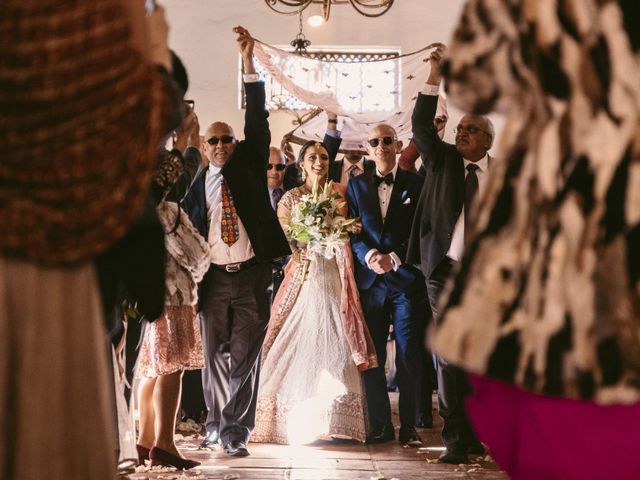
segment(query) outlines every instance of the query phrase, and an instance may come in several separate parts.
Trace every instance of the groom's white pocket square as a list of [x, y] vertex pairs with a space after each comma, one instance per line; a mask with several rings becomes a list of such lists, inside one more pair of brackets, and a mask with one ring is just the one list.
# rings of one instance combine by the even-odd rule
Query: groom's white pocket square
[[403, 205], [409, 205], [411, 202], [411, 198], [406, 198], [403, 203]]

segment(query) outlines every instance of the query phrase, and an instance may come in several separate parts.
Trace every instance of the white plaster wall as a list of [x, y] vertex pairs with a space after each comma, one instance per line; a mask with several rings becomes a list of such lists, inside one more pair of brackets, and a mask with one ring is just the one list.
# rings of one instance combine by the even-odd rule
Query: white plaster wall
[[[187, 97], [194, 99], [202, 130], [213, 121], [222, 120], [231, 124], [242, 137], [243, 111], [239, 109], [238, 89], [238, 55], [232, 28], [237, 25], [247, 27], [254, 37], [272, 45], [286, 45], [298, 33], [298, 17], [278, 15], [270, 10], [263, 0], [163, 0], [159, 0], [166, 7], [170, 30], [170, 45], [182, 59], [189, 73], [190, 87]], [[364, 18], [349, 5], [339, 5], [332, 8], [330, 22], [315, 29], [306, 24], [306, 17], [317, 12], [313, 5], [305, 11], [304, 33], [314, 46], [367, 46], [400, 47], [405, 54], [435, 41], [448, 42], [458, 19], [464, 0], [397, 0], [390, 11], [378, 18]], [[270, 118], [272, 143], [278, 145], [282, 135], [293, 128], [291, 115], [281, 112], [272, 112]], [[457, 115], [452, 112], [451, 127], [457, 123]]]

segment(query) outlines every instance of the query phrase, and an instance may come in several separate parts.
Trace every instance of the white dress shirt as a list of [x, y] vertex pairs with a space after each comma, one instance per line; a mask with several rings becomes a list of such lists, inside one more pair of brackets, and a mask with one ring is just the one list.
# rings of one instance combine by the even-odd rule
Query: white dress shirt
[[[465, 211], [463, 206], [461, 213], [457, 220], [452, 237], [450, 247], [447, 253], [448, 257], [455, 261], [460, 261], [463, 255], [464, 249], [464, 217]], [[483, 156], [485, 157], [474, 163], [478, 166], [476, 173], [478, 180], [478, 191], [473, 202], [474, 204], [479, 201], [486, 189], [488, 166], [488, 155]], [[471, 162], [465, 159], [464, 158], [465, 179], [468, 173], [467, 167]]]
[[433, 85], [426, 83], [425, 83], [421, 92], [424, 95], [434, 96], [438, 96], [439, 94], [439, 85]]
[[221, 184], [222, 176], [220, 167], [210, 164], [207, 171], [205, 181], [205, 189], [207, 212], [210, 223], [208, 241], [211, 252], [211, 262], [215, 264], [222, 265], [247, 261], [255, 256], [247, 233], [239, 217], [238, 218], [238, 239], [233, 245], [229, 246], [222, 240], [221, 233], [222, 209], [222, 199]]
[[[382, 220], [383, 224], [385, 221], [391, 196], [395, 183], [398, 166], [397, 162], [390, 173], [392, 174], [394, 181], [393, 185], [387, 185], [383, 180], [378, 187], [378, 197]], [[392, 262], [394, 271], [397, 271], [402, 262], [395, 252], [389, 252]], [[365, 263], [369, 266], [369, 261], [372, 255], [379, 251], [372, 247], [365, 256]], [[384, 177], [377, 168], [375, 174], [380, 177]]]

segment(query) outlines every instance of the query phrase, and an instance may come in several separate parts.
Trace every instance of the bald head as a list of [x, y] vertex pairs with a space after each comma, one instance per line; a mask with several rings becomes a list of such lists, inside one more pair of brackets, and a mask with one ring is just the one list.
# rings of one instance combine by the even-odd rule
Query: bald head
[[373, 158], [380, 173], [385, 174], [391, 171], [396, 163], [396, 155], [401, 152], [402, 146], [402, 142], [397, 140], [396, 130], [388, 124], [378, 124], [369, 131], [367, 148], [369, 156]]
[[204, 153], [210, 164], [221, 167], [225, 164], [235, 149], [237, 143], [233, 129], [227, 123], [221, 122], [214, 122], [206, 129], [204, 138], [203, 147]]
[[224, 122], [215, 122], [211, 124], [206, 130], [205, 139], [209, 138], [213, 135], [217, 136], [222, 135], [230, 135], [235, 137], [235, 133], [230, 125]]
[[273, 146], [271, 146], [269, 150], [270, 154], [269, 159], [271, 160], [272, 159], [281, 161], [282, 163], [286, 163], [286, 158], [284, 154], [281, 149]]
[[390, 135], [394, 137], [396, 136], [396, 132], [394, 128], [390, 124], [381, 123], [372, 128], [369, 133], [369, 138], [373, 138], [377, 136], [384, 135]]

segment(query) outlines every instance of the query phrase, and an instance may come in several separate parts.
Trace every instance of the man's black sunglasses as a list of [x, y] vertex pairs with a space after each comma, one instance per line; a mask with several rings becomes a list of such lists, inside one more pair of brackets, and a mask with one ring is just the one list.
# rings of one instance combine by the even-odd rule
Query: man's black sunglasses
[[284, 164], [267, 164], [267, 170], [270, 170], [275, 167], [276, 170], [279, 171], [283, 171], [286, 167], [286, 165]]
[[218, 144], [219, 140], [222, 144], [228, 144], [233, 142], [234, 141], [234, 137], [230, 135], [225, 135], [219, 138], [215, 136], [213, 136], [206, 140], [208, 144], [213, 146]]
[[384, 136], [386, 137], [378, 138], [373, 138], [368, 140], [369, 145], [373, 148], [375, 148], [379, 145], [381, 140], [384, 145], [390, 145], [395, 141], [395, 137], [389, 136]]

